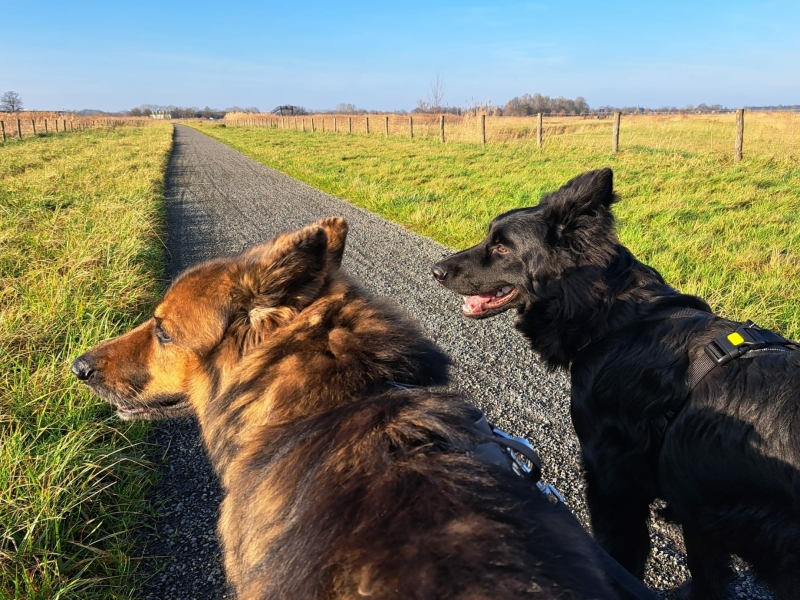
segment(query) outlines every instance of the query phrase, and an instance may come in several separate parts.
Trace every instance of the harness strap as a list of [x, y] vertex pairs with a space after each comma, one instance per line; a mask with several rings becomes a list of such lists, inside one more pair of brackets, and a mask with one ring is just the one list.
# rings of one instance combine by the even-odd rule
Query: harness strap
[[514, 473], [519, 476], [533, 480], [542, 494], [553, 503], [564, 502], [563, 498], [556, 488], [551, 484], [546, 484], [541, 481], [541, 460], [538, 454], [528, 441], [522, 438], [512, 436], [490, 424], [482, 413], [480, 417], [474, 422], [472, 430], [489, 439], [489, 441], [477, 445], [466, 454], [474, 458], [488, 464], [499, 466]]
[[785, 338], [774, 332], [759, 327], [751, 321], [748, 320], [733, 332], [718, 336], [712, 342], [705, 346], [703, 354], [698, 358], [691, 362], [687, 374], [687, 385], [690, 392], [715, 368], [740, 357], [753, 358], [756, 354], [790, 352], [800, 349], [798, 344]]
[[[751, 321], [747, 321], [733, 332], [719, 336], [706, 346], [700, 357], [690, 362], [687, 372], [686, 381], [688, 392], [678, 406], [666, 408], [662, 416], [663, 424], [660, 428], [662, 434], [686, 403], [691, 392], [713, 369], [734, 359], [743, 357], [752, 358], [764, 353], [780, 353], [800, 350], [800, 344], [787, 339], [772, 331], [760, 328]], [[692, 308], [666, 308], [655, 312], [641, 320], [614, 328], [595, 337], [589, 336], [577, 349], [578, 354], [593, 343], [619, 330], [645, 322], [667, 319], [696, 317], [701, 315], [714, 316], [709, 312]]]
[[611, 329], [600, 334], [595, 337], [588, 335], [584, 337], [584, 341], [577, 347], [576, 353], [579, 353], [592, 344], [618, 331], [647, 322], [657, 321], [670, 318], [686, 318], [703, 315], [708, 316], [713, 316], [712, 313], [702, 310], [687, 307], [679, 309], [671, 308], [665, 308], [654, 312], [638, 321], [627, 323]]
[[[473, 409], [480, 415], [474, 422], [470, 430], [488, 441], [479, 444], [466, 451], [467, 455], [485, 463], [500, 467], [521, 477], [531, 479], [546, 498], [555, 503], [565, 501], [553, 484], [546, 484], [541, 481], [542, 462], [538, 454], [529, 442], [523, 438], [512, 436], [490, 424], [481, 410]], [[386, 381], [388, 385], [399, 390], [410, 391], [421, 389], [418, 385], [402, 383], [394, 381]]]

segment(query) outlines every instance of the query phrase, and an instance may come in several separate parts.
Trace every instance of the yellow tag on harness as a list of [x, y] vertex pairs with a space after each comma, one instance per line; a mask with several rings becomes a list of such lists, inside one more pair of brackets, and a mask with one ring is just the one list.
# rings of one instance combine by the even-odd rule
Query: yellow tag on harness
[[743, 337], [737, 332], [733, 332], [726, 337], [730, 341], [732, 345], [737, 346], [741, 344], [745, 341]]

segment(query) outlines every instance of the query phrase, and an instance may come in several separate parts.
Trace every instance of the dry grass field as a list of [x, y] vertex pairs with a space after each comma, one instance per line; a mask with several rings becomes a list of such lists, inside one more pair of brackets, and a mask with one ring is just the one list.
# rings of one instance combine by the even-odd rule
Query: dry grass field
[[[688, 155], [713, 154], [723, 157], [733, 155], [736, 132], [736, 115], [732, 113], [717, 114], [647, 114], [622, 116], [620, 132], [620, 149], [636, 149], [668, 154], [681, 153]], [[423, 114], [407, 115], [308, 115], [300, 117], [279, 117], [263, 114], [231, 113], [225, 117], [228, 123], [272, 125], [282, 129], [310, 130], [329, 132], [366, 134], [368, 118], [370, 135], [386, 135], [387, 127], [390, 136], [410, 137], [409, 116], [413, 117], [414, 138], [440, 139], [440, 116]], [[745, 117], [744, 152], [751, 155], [779, 158], [800, 158], [800, 112], [748, 112]], [[611, 150], [613, 119], [594, 116], [545, 116], [543, 120], [543, 149], [605, 151]], [[537, 117], [508, 117], [486, 116], [486, 143], [519, 143], [537, 145]], [[481, 143], [481, 116], [461, 116], [445, 115], [445, 142]]]
[[[20, 112], [0, 112], [0, 123], [7, 139], [19, 138], [20, 131], [24, 139], [31, 136], [58, 133], [69, 131], [81, 130], [89, 128], [109, 127], [123, 123], [128, 124], [135, 124], [143, 121], [149, 123], [150, 119], [141, 118], [96, 116], [81, 116], [69, 113], [46, 111], [24, 111]], [[2, 142], [2, 135], [0, 135], [0, 142]]]

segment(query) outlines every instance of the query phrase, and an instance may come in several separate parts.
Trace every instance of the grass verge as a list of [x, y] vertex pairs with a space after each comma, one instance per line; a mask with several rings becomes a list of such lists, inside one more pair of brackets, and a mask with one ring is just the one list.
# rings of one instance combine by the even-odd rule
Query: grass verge
[[623, 200], [616, 206], [621, 239], [640, 259], [658, 269], [671, 284], [685, 292], [703, 296], [720, 314], [737, 319], [750, 319], [797, 339], [800, 335], [800, 191], [800, 163], [791, 156], [752, 155], [735, 164], [729, 155], [707, 152], [703, 145], [680, 149], [631, 146], [617, 154], [598, 149], [565, 146], [538, 148], [530, 142], [481, 145], [379, 135], [354, 135], [249, 127], [223, 127], [203, 123], [192, 126], [265, 164], [455, 248], [469, 247], [482, 237], [491, 218], [504, 210], [536, 204], [543, 193], [553, 190], [583, 171], [609, 166], [615, 170], [616, 187]]
[[162, 204], [163, 181], [172, 140], [170, 124], [83, 131], [66, 136], [39, 137], [0, 147], [0, 597], [31, 599], [131, 597], [136, 560], [130, 555], [134, 528], [146, 508], [143, 497], [150, 479], [144, 444], [147, 429], [141, 424], [119, 422], [101, 400], [90, 395], [70, 373], [70, 362], [85, 349], [135, 323], [154, 301], [163, 275]]

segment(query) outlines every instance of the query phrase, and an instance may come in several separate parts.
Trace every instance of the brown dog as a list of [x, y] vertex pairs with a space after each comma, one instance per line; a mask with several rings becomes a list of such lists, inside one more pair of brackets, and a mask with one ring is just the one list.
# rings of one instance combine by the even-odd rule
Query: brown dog
[[296, 232], [285, 234], [234, 257], [213, 260], [187, 270], [171, 286], [151, 319], [123, 336], [105, 342], [75, 360], [72, 370], [125, 419], [158, 419], [193, 413], [198, 417], [207, 451], [226, 492], [219, 524], [227, 574], [240, 599], [285, 598], [494, 598], [615, 598], [588, 537], [565, 509], [553, 505], [538, 491], [534, 481], [496, 464], [475, 458], [475, 449], [489, 439], [473, 426], [480, 414], [453, 395], [411, 386], [445, 384], [448, 359], [395, 306], [369, 296], [340, 270], [347, 229], [343, 219], [331, 218]]

